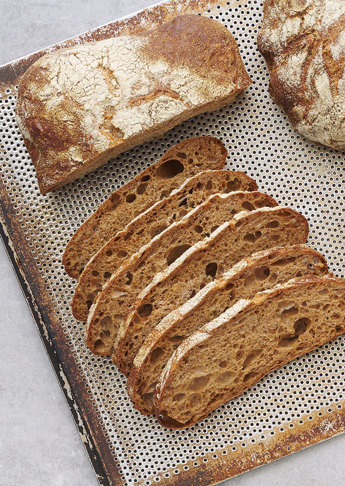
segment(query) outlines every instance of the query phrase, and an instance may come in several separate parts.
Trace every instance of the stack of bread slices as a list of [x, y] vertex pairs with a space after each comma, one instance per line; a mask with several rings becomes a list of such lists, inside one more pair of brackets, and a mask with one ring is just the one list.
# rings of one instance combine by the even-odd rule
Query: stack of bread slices
[[227, 152], [221, 141], [212, 137], [189, 138], [169, 149], [162, 158], [112, 194], [78, 230], [67, 245], [63, 258], [66, 272], [78, 281], [72, 304], [73, 315], [79, 320], [86, 321], [86, 342], [92, 353], [112, 357], [113, 361], [128, 378], [128, 393], [135, 407], [145, 414], [155, 414], [163, 425], [170, 428], [182, 428], [192, 425], [223, 403], [235, 397], [272, 370], [345, 332], [345, 280], [329, 275], [326, 261], [321, 254], [305, 245], [308, 234], [308, 223], [304, 216], [290, 208], [280, 207], [272, 197], [258, 191], [255, 181], [242, 172], [225, 170]]

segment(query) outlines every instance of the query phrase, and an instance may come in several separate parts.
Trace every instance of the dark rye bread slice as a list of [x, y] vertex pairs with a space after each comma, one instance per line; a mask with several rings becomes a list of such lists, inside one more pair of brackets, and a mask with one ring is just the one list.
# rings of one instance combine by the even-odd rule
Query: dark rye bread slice
[[228, 194], [220, 194], [212, 195], [206, 202], [192, 210], [180, 221], [174, 223], [156, 237], [125, 262], [121, 268], [112, 276], [99, 295], [94, 306], [92, 306], [87, 324], [87, 344], [93, 352], [104, 355], [112, 353], [112, 346], [119, 327], [139, 293], [149, 284], [157, 273], [162, 271], [174, 262], [180, 256], [193, 245], [211, 234], [214, 230], [225, 222], [231, 220], [234, 215], [242, 211], [244, 207], [254, 210], [258, 207], [277, 207], [276, 201], [268, 195], [257, 192], [235, 192]]
[[305, 243], [308, 233], [308, 223], [304, 216], [289, 208], [276, 207], [255, 210], [249, 213], [235, 215], [232, 221], [225, 223], [208, 238], [196, 244], [188, 250], [168, 268], [156, 276], [151, 284], [144, 290], [135, 303], [134, 307], [120, 327], [114, 349], [113, 360], [124, 374], [128, 375], [134, 359], [149, 332], [172, 310], [185, 302], [192, 297], [209, 282], [218, 278], [226, 271], [243, 258], [255, 252], [278, 246], [289, 246]]
[[277, 284], [283, 283], [293, 278], [312, 274], [320, 276], [327, 274], [328, 270], [327, 264], [323, 256], [318, 252], [303, 245], [298, 245], [290, 247], [275, 248], [256, 253], [242, 260], [216, 281], [211, 282], [183, 305], [166, 316], [152, 331], [147, 337], [134, 360], [127, 384], [128, 393], [135, 407], [143, 413], [149, 414], [154, 413], [154, 393], [161, 374], [173, 352], [183, 340], [222, 313], [241, 299], [249, 299], [254, 297], [256, 293], [270, 288]]
[[330, 277], [314, 277], [310, 276], [293, 280], [269, 290], [259, 293], [251, 300], [242, 299], [231, 308], [190, 336], [179, 346], [170, 359], [161, 377], [156, 396], [156, 414], [161, 424], [170, 428], [184, 428], [196, 423], [222, 404], [234, 398], [250, 387], [271, 371], [335, 338], [345, 332], [345, 279]]
[[[158, 202], [137, 217], [126, 226], [124, 230], [119, 232], [106, 243], [90, 260], [80, 276], [72, 302], [73, 315], [84, 322], [87, 318], [89, 310], [97, 295], [112, 275], [124, 262], [128, 258], [174, 222], [179, 220], [195, 207], [207, 200], [210, 195], [217, 193], [229, 193], [235, 191], [252, 191], [258, 188], [255, 181], [248, 176], [244, 172], [224, 170], [209, 170], [200, 173], [187, 180], [177, 189], [172, 192], [170, 196]], [[243, 209], [254, 209], [244, 201]], [[255, 201], [255, 207], [259, 207], [260, 201]]]
[[130, 181], [109, 196], [91, 216], [84, 222], [73, 236], [66, 248], [62, 260], [66, 273], [76, 279], [92, 256], [113, 236], [138, 215], [160, 200], [167, 196], [187, 179], [200, 172], [209, 169], [221, 169], [225, 166], [227, 151], [222, 142], [217, 138], [205, 136], [187, 139], [172, 147], [155, 163], [143, 171]]

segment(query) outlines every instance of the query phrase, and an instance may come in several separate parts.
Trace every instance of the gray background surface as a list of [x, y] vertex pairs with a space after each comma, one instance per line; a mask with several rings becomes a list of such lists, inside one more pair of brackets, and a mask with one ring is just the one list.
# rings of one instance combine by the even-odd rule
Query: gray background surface
[[[11, 486], [97, 486], [97, 481], [44, 348], [4, 249], [0, 243], [0, 330], [2, 338], [2, 350], [0, 354], [0, 485]], [[92, 0], [0, 0], [0, 65], [64, 39], [133, 12], [151, 4], [155, 0]], [[331, 440], [224, 483], [224, 486], [329, 486], [345, 486], [345, 434]]]

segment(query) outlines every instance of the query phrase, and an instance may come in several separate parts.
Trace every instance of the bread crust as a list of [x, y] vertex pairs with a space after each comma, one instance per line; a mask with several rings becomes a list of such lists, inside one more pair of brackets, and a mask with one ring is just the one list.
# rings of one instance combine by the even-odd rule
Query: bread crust
[[[181, 340], [197, 330], [208, 320], [211, 309], [213, 309], [212, 316], [216, 317], [217, 306], [221, 306], [223, 312], [225, 302], [229, 307], [241, 298], [250, 299], [259, 291], [266, 289], [300, 275], [310, 274], [325, 275], [328, 271], [327, 263], [320, 253], [304, 245], [298, 245], [290, 247], [275, 248], [256, 253], [242, 260], [216, 281], [211, 282], [190, 300], [166, 316], [150, 333], [141, 347], [133, 363], [127, 383], [127, 391], [135, 407], [144, 414], [154, 413], [154, 404], [151, 400], [153, 396], [154, 384], [153, 376], [159, 381], [159, 372], [154, 372], [157, 368], [161, 369]], [[275, 271], [279, 272], [276, 278], [271, 279]], [[277, 263], [281, 265], [281, 270], [277, 267]], [[198, 316], [197, 320], [193, 320], [193, 316]], [[252, 278], [257, 275], [258, 279]]]
[[[252, 300], [240, 300], [230, 309], [185, 340], [173, 354], [161, 376], [156, 392], [155, 399], [156, 416], [163, 426], [173, 429], [189, 427], [206, 416], [222, 404], [234, 398], [253, 385], [270, 372], [288, 362], [324, 344], [345, 332], [344, 313], [344, 301], [345, 279], [330, 277], [309, 277], [291, 280], [284, 284], [257, 294]], [[300, 315], [319, 315], [317, 310], [313, 309], [303, 302], [311, 294], [316, 301], [315, 306], [325, 300], [317, 293], [325, 291], [333, 292], [334, 300], [327, 303], [335, 306], [339, 303], [340, 311], [335, 312], [330, 321], [326, 317], [330, 315], [325, 311], [325, 319], [322, 323], [321, 330], [313, 327], [314, 334], [307, 332], [313, 326], [309, 324], [303, 326], [290, 337], [291, 343], [284, 344], [277, 358], [273, 355], [271, 360], [265, 359], [263, 369], [259, 359], [246, 368], [248, 379], [239, 380], [239, 386], [224, 388], [223, 392], [197, 416], [192, 417], [183, 423], [175, 418], [169, 416], [168, 403], [165, 399], [165, 395], [172, 389], [177, 392], [173, 382], [174, 377], [194, 353], [198, 353], [198, 361], [207, 367], [200, 349], [210, 349], [212, 337], [220, 337], [227, 332], [231, 332], [231, 327], [236, 325], [240, 336], [242, 323], [244, 332], [248, 332], [245, 326], [250, 317], [256, 314], [261, 316], [255, 332], [264, 339], [268, 332], [265, 319], [259, 313], [263, 310], [267, 311], [281, 300], [283, 307], [292, 303], [302, 307], [302, 313], [297, 314], [296, 318]], [[266, 351], [274, 353], [279, 346], [280, 333], [275, 344], [276, 334], [271, 332], [274, 338], [268, 340], [270, 348]], [[293, 323], [288, 319], [282, 327], [284, 332], [290, 329]], [[226, 341], [231, 344], [224, 350], [234, 346], [234, 341]], [[272, 330], [281, 322], [277, 320], [277, 324], [272, 323]], [[212, 348], [213, 356], [217, 356], [216, 351]], [[188, 375], [188, 368], [181, 371]]]
[[338, 0], [266, 0], [264, 7], [264, 16], [261, 30], [258, 35], [258, 47], [265, 58], [271, 75], [269, 90], [271, 97], [287, 114], [292, 125], [300, 133], [311, 140], [336, 149], [343, 150], [345, 146], [345, 3]]
[[235, 39], [225, 27], [212, 19], [195, 15], [182, 15], [151, 30], [129, 35], [124, 35], [56, 51], [42, 57], [29, 68], [19, 83], [17, 107], [17, 120], [26, 145], [34, 164], [41, 193], [45, 194], [95, 169], [120, 153], [151, 138], [159, 136], [186, 119], [206, 111], [214, 110], [232, 101], [252, 83], [246, 72]]
[[223, 169], [226, 162], [227, 150], [222, 142], [215, 137], [203, 136], [202, 137], [188, 138], [168, 149], [164, 155], [157, 161], [110, 195], [99, 207], [79, 228], [68, 243], [64, 252], [62, 262], [68, 275], [77, 279], [84, 267], [94, 254], [112, 237], [118, 232], [124, 229], [128, 223], [158, 201], [168, 196], [172, 191], [180, 186], [186, 179], [206, 170], [216, 170]]

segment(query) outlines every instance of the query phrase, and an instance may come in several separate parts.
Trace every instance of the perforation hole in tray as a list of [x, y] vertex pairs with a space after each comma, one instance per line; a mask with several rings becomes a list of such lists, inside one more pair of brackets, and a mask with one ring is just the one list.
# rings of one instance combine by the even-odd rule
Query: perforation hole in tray
[[220, 137], [229, 150], [228, 168], [245, 171], [257, 181], [260, 189], [276, 198], [280, 204], [290, 206], [300, 211], [308, 218], [310, 225], [309, 243], [325, 255], [333, 272], [344, 277], [344, 225], [345, 175], [344, 154], [309, 142], [292, 130], [286, 117], [270, 99], [267, 93], [269, 76], [265, 64], [256, 47], [256, 36], [262, 12], [261, 1], [249, 0], [231, 9], [218, 8], [213, 16], [227, 26], [234, 34], [253, 84], [242, 97], [231, 105], [212, 113], [206, 113], [182, 124], [160, 139], [142, 145], [127, 152], [91, 174], [45, 197], [40, 196], [30, 158], [25, 148], [14, 118], [16, 90], [8, 90], [0, 103], [0, 134], [4, 151], [2, 167], [3, 180], [13, 201], [24, 232], [29, 236], [29, 242], [40, 272], [54, 300], [57, 314], [77, 361], [113, 453], [120, 466], [127, 485], [153, 484], [212, 460], [213, 456], [225, 455], [272, 437], [276, 432], [308, 420], [311, 415], [321, 413], [322, 408], [340, 406], [344, 397], [345, 341], [342, 337], [270, 374], [241, 396], [220, 408], [200, 423], [186, 431], [169, 431], [162, 429], [153, 417], [144, 417], [134, 409], [126, 396], [125, 380], [109, 359], [93, 356], [84, 345], [84, 325], [73, 319], [69, 306], [75, 285], [65, 274], [61, 265], [61, 257], [66, 243], [77, 228], [109, 194], [163, 154], [168, 147], [189, 136], [212, 135]]

